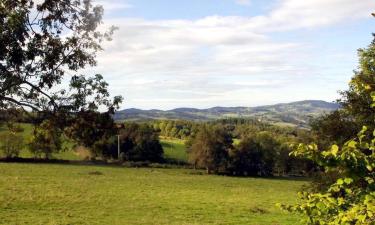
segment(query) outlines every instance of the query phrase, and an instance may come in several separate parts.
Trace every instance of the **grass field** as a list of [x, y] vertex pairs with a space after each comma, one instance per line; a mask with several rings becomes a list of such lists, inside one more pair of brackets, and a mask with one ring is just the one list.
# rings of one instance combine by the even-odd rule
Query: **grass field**
[[145, 169], [92, 166], [41, 164], [0, 164], [0, 224], [159, 224], [170, 224], [174, 225], [193, 224], [231, 224], [235, 225], [244, 224], [260, 225], [275, 224], [298, 224], [299, 217], [280, 211], [274, 203], [294, 203], [297, 197], [296, 193], [305, 182], [301, 181], [253, 178], [239, 178], [203, 175], [193, 170], [173, 169]]
[[183, 140], [175, 139], [170, 139], [162, 138], [160, 141], [163, 147], [164, 153], [164, 157], [167, 159], [171, 159], [176, 161], [180, 163], [186, 163], [188, 160], [188, 156], [187, 154], [185, 145]]

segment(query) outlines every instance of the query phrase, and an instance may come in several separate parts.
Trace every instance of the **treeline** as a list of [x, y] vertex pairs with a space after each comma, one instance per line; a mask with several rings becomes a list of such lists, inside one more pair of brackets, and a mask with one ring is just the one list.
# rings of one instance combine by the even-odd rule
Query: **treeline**
[[283, 127], [272, 125], [268, 123], [261, 122], [255, 119], [249, 118], [229, 118], [206, 122], [200, 122], [181, 120], [159, 120], [146, 122], [151, 126], [157, 131], [158, 131], [161, 136], [188, 140], [191, 136], [195, 136], [203, 124], [220, 124], [224, 126], [226, 130], [230, 132], [233, 138], [240, 138], [250, 133], [258, 132], [263, 131], [269, 131], [274, 133], [297, 136], [304, 136], [308, 135], [307, 129], [302, 129], [290, 127]]
[[196, 122], [183, 120], [160, 120], [156, 121], [153, 121], [146, 123], [153, 127], [155, 131], [159, 132], [160, 136], [169, 137], [180, 139], [186, 139], [193, 135], [194, 135], [198, 132], [200, 124]]
[[[189, 163], [196, 168], [204, 168], [210, 173], [222, 173], [240, 176], [264, 176], [292, 174], [297, 175], [306, 175], [315, 167], [307, 160], [297, 159], [289, 156], [293, 144], [302, 142], [309, 143], [314, 139], [308, 130], [289, 127], [281, 127], [261, 122], [253, 119], [237, 118], [231, 118], [207, 122], [179, 121], [170, 120], [139, 123], [130, 123], [116, 124], [111, 116], [105, 113], [89, 112], [81, 113], [78, 120], [74, 120], [63, 130], [57, 125], [58, 121], [49, 118], [33, 123], [31, 135], [26, 141], [22, 134], [23, 130], [19, 123], [23, 121], [24, 113], [9, 113], [6, 123], [6, 132], [1, 132], [0, 149], [7, 158], [18, 157], [21, 149], [26, 149], [36, 158], [51, 158], [54, 154], [64, 151], [64, 143], [69, 142], [72, 148], [81, 146], [89, 151], [88, 159], [99, 159], [103, 160], [114, 159], [122, 161], [165, 162], [163, 155], [163, 149], [159, 140], [159, 136], [185, 139], [189, 157]], [[117, 149], [120, 144], [120, 155]]]
[[[261, 126], [241, 122], [239, 126], [231, 130], [227, 128], [231, 126], [233, 121], [219, 121], [215, 123], [211, 123], [203, 124], [197, 134], [191, 137], [187, 143], [189, 151], [189, 161], [196, 167], [206, 169], [208, 173], [217, 173], [241, 176], [257, 176], [288, 175], [307, 175], [315, 166], [308, 160], [293, 158], [288, 155], [293, 149], [293, 145], [304, 139], [296, 135], [298, 132], [265, 124]], [[236, 136], [237, 129], [246, 129], [246, 132]]]
[[194, 167], [206, 169], [208, 173], [219, 173], [242, 176], [264, 176], [294, 174], [295, 175], [305, 175], [314, 169], [314, 165], [308, 160], [297, 159], [289, 156], [294, 144], [302, 142], [306, 143], [310, 142], [314, 139], [308, 130], [289, 127], [282, 127], [273, 125], [248, 118], [229, 118], [207, 122], [199, 122], [172, 120], [152, 121], [147, 123], [155, 129], [162, 136], [185, 139], [188, 150], [189, 157], [189, 161]]

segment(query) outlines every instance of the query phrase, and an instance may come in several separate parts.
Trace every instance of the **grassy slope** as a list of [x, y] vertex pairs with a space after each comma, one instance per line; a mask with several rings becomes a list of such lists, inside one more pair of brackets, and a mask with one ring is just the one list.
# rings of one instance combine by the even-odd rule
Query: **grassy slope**
[[[64, 139], [63, 143], [63, 147], [65, 150], [53, 155], [53, 158], [59, 159], [70, 160], [81, 160], [81, 158], [72, 150], [73, 146], [72, 142], [66, 139]], [[30, 140], [32, 135], [33, 130], [33, 126], [31, 124], [21, 123], [20, 126], [24, 129], [23, 134], [25, 144], [26, 143], [23, 150], [21, 151], [20, 156], [20, 157], [25, 158], [32, 158], [33, 156], [28, 150], [27, 144]], [[0, 132], [4, 132], [8, 129], [4, 127], [0, 127]], [[0, 152], [0, 158], [2, 155], [1, 150]]]
[[[296, 193], [305, 182], [288, 180], [245, 178], [233, 178], [229, 177], [200, 175], [191, 170], [155, 169], [132, 169], [91, 166], [4, 164], [0, 164], [0, 224], [169, 224], [173, 225], [192, 224], [231, 224], [235, 225], [246, 224], [298, 224], [299, 218], [281, 211], [274, 204], [278, 202], [287, 203], [295, 203]], [[103, 175], [95, 175], [89, 173], [95, 172]]]
[[183, 140], [173, 139], [168, 139], [164, 138], [160, 140], [164, 150], [164, 157], [168, 159], [172, 159], [178, 161], [176, 162], [180, 162], [184, 163], [188, 161], [188, 158], [185, 145]]

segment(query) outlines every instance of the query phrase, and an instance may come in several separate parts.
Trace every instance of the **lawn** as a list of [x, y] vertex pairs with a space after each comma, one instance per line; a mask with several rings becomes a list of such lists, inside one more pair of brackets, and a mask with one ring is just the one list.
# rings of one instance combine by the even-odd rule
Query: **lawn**
[[274, 203], [295, 203], [297, 196], [297, 192], [305, 182], [292, 180], [251, 178], [237, 178], [221, 176], [204, 175], [199, 171], [180, 169], [122, 168], [116, 167], [67, 165], [45, 164], [0, 164], [0, 224], [7, 224], [158, 224], [169, 224], [173, 225], [192, 224], [231, 224], [235, 225], [244, 224], [260, 225], [275, 224], [298, 224], [299, 217], [280, 211]]

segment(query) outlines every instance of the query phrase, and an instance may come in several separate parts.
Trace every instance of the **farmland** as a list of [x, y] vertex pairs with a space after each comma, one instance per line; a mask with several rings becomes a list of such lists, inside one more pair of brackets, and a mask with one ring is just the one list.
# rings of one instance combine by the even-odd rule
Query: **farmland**
[[[296, 203], [297, 193], [306, 182], [302, 180], [251, 178], [241, 178], [206, 175], [204, 171], [187, 169], [128, 168], [112, 166], [88, 165], [81, 165], [78, 161], [75, 165], [65, 164], [40, 164], [0, 163], [0, 224], [177, 224], [297, 224], [300, 220], [299, 216], [283, 212], [274, 205], [278, 203]], [[185, 165], [188, 158], [184, 141], [177, 139], [161, 137], [160, 142], [164, 151], [164, 156], [167, 161]], [[54, 159], [73, 160], [84, 160], [75, 151], [71, 149], [72, 143], [66, 142], [67, 150], [53, 155]], [[23, 134], [26, 140], [31, 136], [32, 128], [27, 124], [20, 124], [24, 129]], [[27, 145], [20, 155], [24, 158], [34, 157], [28, 152]]]

